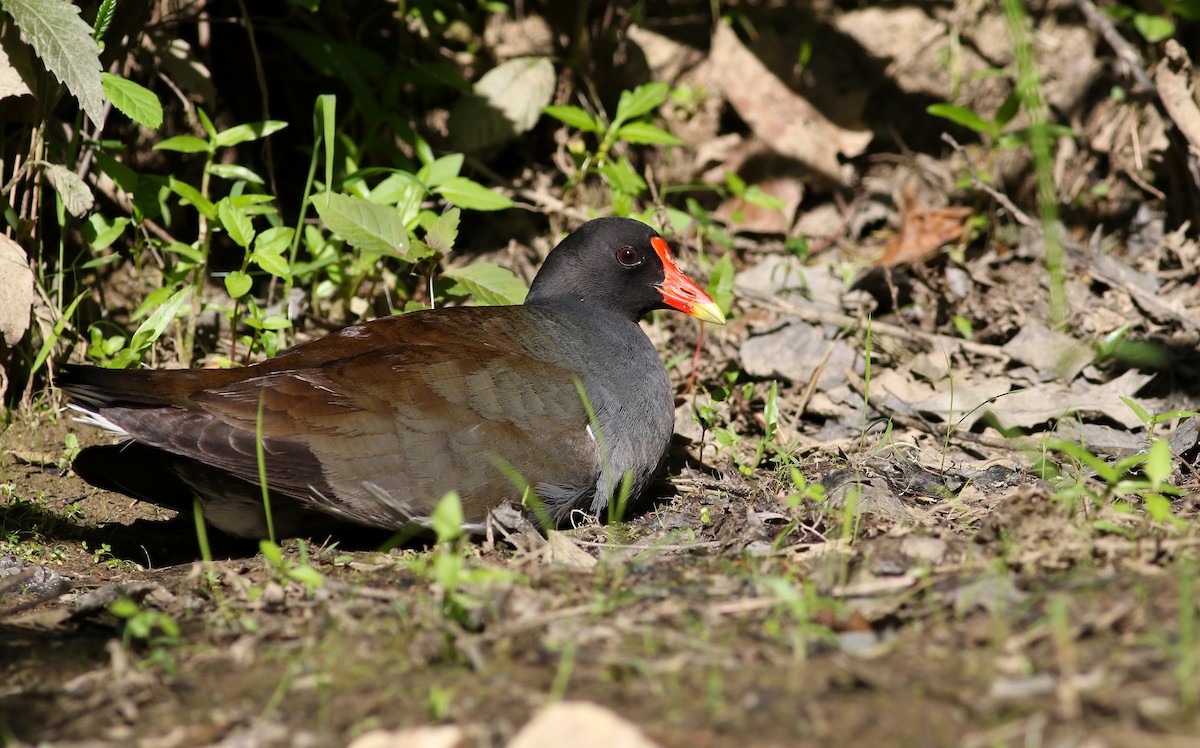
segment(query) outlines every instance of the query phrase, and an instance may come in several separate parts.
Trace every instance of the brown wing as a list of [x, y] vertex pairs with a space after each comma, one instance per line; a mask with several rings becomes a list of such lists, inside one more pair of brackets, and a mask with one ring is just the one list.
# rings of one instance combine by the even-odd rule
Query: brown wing
[[[510, 337], [507, 310], [470, 310], [468, 331], [440, 316], [390, 318], [339, 333], [258, 366], [231, 372], [153, 372], [119, 405], [111, 395], [99, 411], [138, 442], [189, 458], [246, 481], [258, 481], [255, 432], [260, 410], [267, 481], [271, 490], [357, 522], [398, 527], [415, 518], [427, 517], [438, 499], [450, 489], [461, 493], [468, 521], [481, 522], [492, 505], [520, 494], [496, 464], [497, 458], [511, 464], [539, 492], [555, 503], [572, 502], [593, 492], [601, 462], [570, 370], [527, 356], [527, 342]], [[156, 407], [145, 400], [172, 403]]]

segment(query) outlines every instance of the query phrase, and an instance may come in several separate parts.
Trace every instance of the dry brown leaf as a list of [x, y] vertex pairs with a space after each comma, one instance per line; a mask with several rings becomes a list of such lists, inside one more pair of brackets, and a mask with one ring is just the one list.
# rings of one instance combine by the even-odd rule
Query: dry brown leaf
[[778, 153], [793, 158], [826, 177], [840, 184], [846, 184], [846, 179], [837, 158], [839, 152], [850, 157], [861, 154], [874, 135], [869, 131], [852, 131], [837, 126], [770, 72], [762, 62], [740, 42], [733, 30], [721, 23], [713, 37], [709, 61], [714, 77], [724, 96], [753, 131]]
[[878, 262], [882, 266], [891, 267], [902, 264], [916, 263], [934, 256], [942, 245], [961, 239], [965, 231], [964, 221], [972, 213], [970, 208], [953, 206], [941, 208], [916, 208], [905, 212], [901, 229], [889, 242]]

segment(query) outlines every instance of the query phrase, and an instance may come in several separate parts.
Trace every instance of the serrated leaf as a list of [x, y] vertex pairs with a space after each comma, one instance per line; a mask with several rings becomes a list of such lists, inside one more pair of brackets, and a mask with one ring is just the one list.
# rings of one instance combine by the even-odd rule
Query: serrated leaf
[[259, 122], [241, 124], [220, 132], [215, 136], [214, 141], [218, 147], [230, 147], [266, 137], [287, 127], [287, 123], [282, 121], [268, 120]]
[[526, 285], [510, 271], [494, 264], [481, 262], [459, 269], [445, 271], [443, 275], [460, 283], [482, 305], [517, 305], [523, 302], [528, 292]]
[[581, 108], [574, 106], [551, 105], [543, 108], [543, 112], [569, 126], [585, 132], [593, 132], [601, 128], [591, 114]]
[[100, 75], [99, 48], [92, 36], [92, 29], [80, 17], [80, 8], [64, 0], [4, 0], [3, 7], [20, 31], [22, 39], [31, 46], [45, 67], [75, 96], [86, 115], [97, 127], [103, 122], [104, 96]]
[[98, 42], [102, 40], [112, 20], [115, 10], [116, 0], [102, 0], [101, 4], [97, 11], [96, 19], [93, 25], [93, 37]]
[[432, 250], [445, 254], [449, 253], [453, 247], [457, 237], [461, 210], [457, 208], [451, 208], [443, 214], [435, 218], [426, 229], [425, 240], [426, 245]]
[[219, 218], [228, 235], [242, 248], [249, 248], [255, 234], [251, 218], [246, 214], [245, 210], [237, 206], [228, 198], [224, 198], [216, 205]]
[[406, 228], [397, 211], [390, 207], [377, 205], [361, 198], [333, 193], [322, 193], [314, 196], [312, 202], [322, 220], [333, 232], [358, 249], [398, 258], [409, 262], [413, 261], [408, 253], [410, 239]]
[[452, 145], [456, 148], [475, 151], [498, 146], [532, 129], [541, 115], [542, 108], [550, 102], [555, 90], [556, 80], [553, 64], [545, 57], [522, 57], [508, 60], [485, 73], [475, 85], [471, 93], [461, 98], [452, 109], [449, 121], [449, 131]]
[[136, 123], [156, 130], [161, 126], [163, 118], [162, 104], [153, 92], [137, 83], [128, 79], [108, 73], [102, 73], [101, 78], [104, 93], [116, 108]]
[[619, 99], [615, 122], [626, 122], [639, 117], [661, 106], [666, 100], [669, 90], [668, 84], [661, 82], [652, 82], [638, 87], [631, 91], [623, 91]]
[[139, 353], [143, 351], [160, 338], [168, 325], [179, 315], [190, 298], [192, 288], [186, 286], [176, 292], [163, 304], [156, 309], [139, 327], [132, 337], [130, 347], [134, 352]]
[[228, 293], [231, 298], [236, 299], [240, 298], [250, 291], [252, 284], [252, 280], [249, 275], [239, 270], [235, 270], [229, 272], [224, 279], [224, 284]]
[[209, 150], [209, 142], [195, 136], [183, 135], [168, 138], [158, 143], [154, 147], [155, 150], [161, 150], [188, 153], [205, 152]]
[[43, 173], [60, 197], [66, 210], [77, 218], [84, 216], [94, 206], [94, 197], [88, 185], [72, 171], [62, 166], [55, 164], [44, 164]]
[[617, 132], [617, 137], [627, 142], [635, 144], [655, 144], [682, 145], [684, 141], [664, 130], [644, 122], [635, 122], [622, 126]]
[[512, 207], [513, 203], [509, 198], [465, 177], [453, 177], [433, 190], [455, 206], [469, 210], [488, 211], [502, 210]]

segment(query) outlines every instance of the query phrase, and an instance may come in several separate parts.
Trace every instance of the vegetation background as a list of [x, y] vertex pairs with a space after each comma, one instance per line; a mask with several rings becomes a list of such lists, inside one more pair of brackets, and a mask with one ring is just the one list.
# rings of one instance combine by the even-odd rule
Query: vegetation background
[[[0, 456], [0, 740], [13, 745], [376, 745], [370, 741], [445, 740], [425, 745], [559, 745], [564, 734], [674, 745], [1189, 745], [1200, 732], [1196, 496], [1200, 244], [1200, 114], [1195, 97], [1196, 0], [839, 2], [242, 0], [0, 0]], [[325, 538], [248, 547], [80, 483], [67, 468], [80, 445], [103, 439], [72, 424], [52, 386], [55, 366], [68, 360], [111, 366], [240, 366], [361, 319], [437, 305], [519, 303], [538, 264], [558, 238], [590, 216], [632, 215], [661, 229], [732, 319], [719, 331], [666, 315], [648, 322], [679, 395], [670, 480], [633, 516], [542, 535], [514, 519], [477, 544], [465, 540], [446, 505], [431, 547], [356, 546]]]

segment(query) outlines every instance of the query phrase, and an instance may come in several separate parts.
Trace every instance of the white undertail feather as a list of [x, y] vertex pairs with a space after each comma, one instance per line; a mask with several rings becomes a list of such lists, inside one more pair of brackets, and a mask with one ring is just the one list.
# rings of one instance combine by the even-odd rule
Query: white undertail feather
[[77, 422], [92, 427], [99, 428], [120, 439], [127, 440], [131, 437], [126, 430], [100, 413], [91, 409], [86, 405], [71, 403], [67, 407], [79, 414], [72, 419]]

